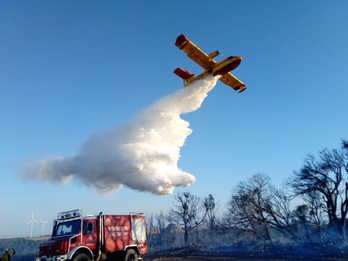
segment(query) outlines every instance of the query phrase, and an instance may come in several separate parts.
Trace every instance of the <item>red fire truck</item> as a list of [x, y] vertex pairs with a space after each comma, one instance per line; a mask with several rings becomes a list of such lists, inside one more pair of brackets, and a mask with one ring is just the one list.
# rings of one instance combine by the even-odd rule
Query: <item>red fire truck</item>
[[114, 215], [104, 215], [102, 212], [95, 216], [83, 216], [81, 210], [73, 210], [59, 213], [57, 218], [54, 222], [52, 235], [50, 239], [40, 244], [39, 256], [36, 260], [43, 261], [57, 261], [70, 260], [74, 261], [111, 260], [118, 260], [131, 261], [142, 260], [142, 256], [147, 253], [146, 228], [145, 218], [144, 214]]

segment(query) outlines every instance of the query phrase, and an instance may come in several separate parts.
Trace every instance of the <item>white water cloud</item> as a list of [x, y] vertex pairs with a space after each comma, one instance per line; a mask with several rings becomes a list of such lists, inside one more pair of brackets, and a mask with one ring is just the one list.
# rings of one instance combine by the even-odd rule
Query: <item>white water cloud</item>
[[120, 189], [123, 185], [136, 190], [151, 192], [157, 194], [171, 194], [176, 186], [184, 187], [192, 184], [196, 181], [193, 175], [182, 170], [178, 166], [178, 161], [180, 157], [180, 151], [186, 139], [192, 132], [187, 121], [183, 120], [180, 115], [194, 111], [200, 108], [209, 91], [213, 89], [218, 78], [209, 76], [206, 78], [195, 82], [188, 88], [182, 89], [173, 94], [163, 98], [136, 115], [136, 117], [127, 123], [116, 128], [93, 136], [84, 144], [75, 156], [50, 158], [34, 162], [27, 170], [26, 176], [40, 180], [52, 182], [67, 183], [73, 178], [79, 180], [86, 185], [91, 186], [102, 192], [108, 192]]

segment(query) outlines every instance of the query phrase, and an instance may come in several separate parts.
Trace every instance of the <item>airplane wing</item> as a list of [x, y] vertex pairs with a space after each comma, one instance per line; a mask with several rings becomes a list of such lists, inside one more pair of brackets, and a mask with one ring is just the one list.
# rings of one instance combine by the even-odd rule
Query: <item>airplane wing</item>
[[180, 35], [176, 40], [176, 46], [183, 51], [194, 61], [202, 67], [207, 70], [211, 68], [215, 63], [214, 59], [210, 59], [208, 54], [203, 51], [197, 46], [183, 35]]
[[236, 77], [231, 73], [226, 73], [218, 80], [220, 80], [227, 85], [231, 87], [235, 90], [239, 90], [237, 91], [242, 92], [246, 89], [245, 84]]

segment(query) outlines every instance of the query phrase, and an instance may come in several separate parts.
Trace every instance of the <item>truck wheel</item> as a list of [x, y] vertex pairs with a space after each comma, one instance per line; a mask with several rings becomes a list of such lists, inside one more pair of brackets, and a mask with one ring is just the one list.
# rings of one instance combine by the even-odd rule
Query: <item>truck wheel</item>
[[124, 261], [136, 261], [138, 260], [138, 256], [137, 252], [133, 249], [128, 249], [126, 252], [124, 259]]
[[91, 258], [89, 257], [90, 256], [84, 253], [80, 253], [76, 255], [73, 259], [73, 261], [91, 261]]

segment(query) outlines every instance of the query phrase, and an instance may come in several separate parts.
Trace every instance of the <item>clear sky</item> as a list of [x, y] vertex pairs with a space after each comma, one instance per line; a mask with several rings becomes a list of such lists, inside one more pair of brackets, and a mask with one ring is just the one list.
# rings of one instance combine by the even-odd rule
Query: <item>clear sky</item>
[[149, 213], [169, 208], [173, 196], [157, 196], [124, 188], [119, 192], [105, 196], [76, 182], [63, 186], [22, 181], [21, 168], [26, 162], [54, 155], [72, 156], [93, 133], [116, 126], [134, 116], [137, 112], [163, 96], [182, 88], [182, 81], [172, 73], [178, 65], [199, 73], [199, 68], [174, 46], [176, 36], [182, 32], [208, 53], [218, 49], [222, 56], [241, 55], [245, 58], [235, 74], [246, 83], [248, 89], [241, 96], [220, 83], [211, 93], [199, 111], [183, 116], [190, 121], [193, 132], [183, 148], [179, 166], [197, 177], [197, 182], [188, 190], [201, 196], [211, 193], [216, 196], [222, 209], [236, 183], [258, 172], [269, 174], [275, 184], [281, 184], [299, 167], [307, 153], [314, 153], [325, 147], [338, 147], [341, 138], [348, 138], [348, 30], [348, 1], [231, 1], [220, 1], [4, 1], [0, 3], [0, 156], [1, 194], [0, 236], [28, 234], [27, 222], [32, 212], [51, 223], [57, 212], [74, 208], [82, 208], [89, 213], [97, 213], [101, 210], [111, 213], [138, 211]]

